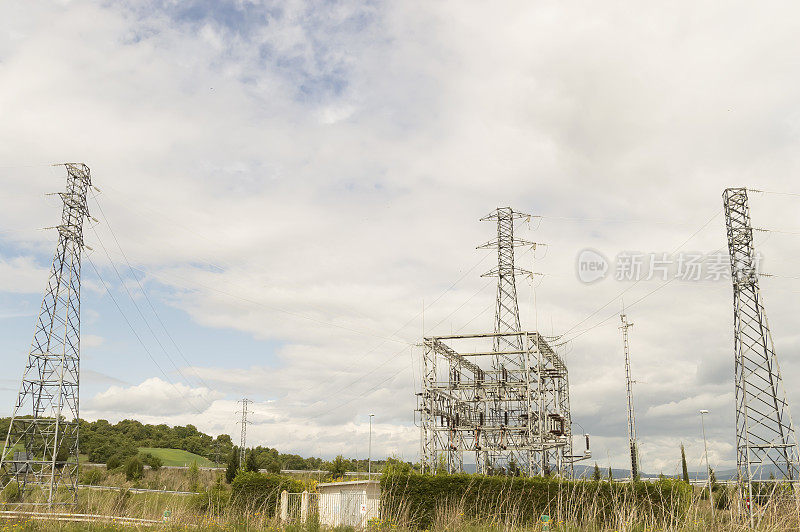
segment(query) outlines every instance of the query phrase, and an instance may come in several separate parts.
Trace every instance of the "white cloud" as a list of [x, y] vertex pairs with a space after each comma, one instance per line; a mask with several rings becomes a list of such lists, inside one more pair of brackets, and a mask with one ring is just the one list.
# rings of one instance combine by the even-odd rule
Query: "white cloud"
[[99, 393], [85, 403], [87, 412], [101, 412], [121, 414], [135, 414], [140, 413], [148, 415], [173, 415], [196, 411], [203, 412], [213, 401], [223, 398], [223, 394], [203, 388], [193, 388], [181, 383], [170, 383], [155, 377], [147, 380], [138, 385], [126, 387], [120, 386], [111, 386], [104, 392]]
[[[609, 280], [582, 286], [573, 276], [576, 253], [591, 246], [612, 259], [619, 250], [671, 251], [720, 209], [722, 188], [742, 184], [765, 190], [793, 190], [800, 160], [796, 151], [799, 77], [794, 69], [796, 5], [778, 2], [757, 11], [679, 1], [662, 10], [631, 1], [605, 5], [514, 2], [490, 8], [478, 3], [341, 3], [325, 8], [294, 1], [266, 24], [231, 28], [208, 17], [192, 22], [170, 10], [91, 5], [6, 4], [0, 21], [0, 105], [4, 110], [0, 141], [0, 183], [4, 196], [0, 225], [28, 231], [4, 236], [2, 242], [51, 255], [54, 234], [31, 231], [58, 219], [58, 201], [40, 196], [63, 186], [62, 169], [26, 165], [80, 159], [91, 165], [104, 210], [134, 266], [145, 272], [145, 284], [165, 289], [161, 297], [205, 327], [236, 330], [278, 345], [275, 364], [264, 364], [262, 352], [225, 353], [225, 363], [195, 370], [230, 399], [246, 390], [271, 401], [264, 430], [252, 437], [312, 451], [316, 441], [353, 449], [364, 437], [350, 429], [372, 411], [388, 422], [380, 427], [407, 456], [416, 452], [412, 360], [405, 344], [418, 342], [423, 325], [419, 312], [482, 258], [474, 247], [492, 236], [493, 228], [476, 220], [500, 204], [546, 216], [536, 231], [521, 230], [526, 238], [550, 244], [546, 257], [519, 256], [522, 266], [544, 273], [533, 312], [530, 289], [520, 281], [520, 304], [525, 326], [559, 334], [574, 326], [584, 334], [567, 345], [575, 418], [597, 437], [597, 453], [625, 463], [624, 373], [616, 314], [623, 285]], [[656, 282], [642, 282], [623, 295], [634, 323], [631, 341], [641, 439], [650, 456], [672, 464], [676, 431], [697, 436], [694, 408], [715, 408], [708, 432], [721, 460], [730, 460], [733, 430], [730, 286], [725, 283], [675, 283], [655, 292]], [[154, 420], [215, 419], [208, 427], [222, 427], [235, 409], [208, 390], [180, 388], [217, 402], [197, 416], [159, 379], [131, 387], [115, 386], [91, 401], [94, 409]], [[426, 333], [490, 330], [494, 289], [477, 276], [490, 267], [491, 256], [424, 313]], [[793, 360], [800, 349], [793, 281], [770, 277], [762, 286], [787, 383], [800, 377]], [[752, 214], [758, 226], [798, 230], [796, 199], [753, 195]], [[796, 236], [757, 234], [767, 270], [790, 277], [800, 249]], [[47, 275], [30, 260], [0, 263], [0, 292], [39, 293]], [[685, 246], [703, 252], [725, 247], [723, 222], [720, 217]], [[120, 260], [105, 222], [86, 234], [100, 268], [106, 265], [98, 239]], [[579, 322], [609, 300], [611, 304], [584, 322]], [[112, 343], [114, 331], [95, 331]]]
[[46, 289], [49, 272], [48, 268], [43, 268], [30, 256], [18, 256], [16, 257], [6, 258], [0, 257], [0, 292], [23, 294], [41, 293]]
[[104, 344], [105, 340], [102, 336], [95, 335], [91, 334], [82, 334], [81, 337], [81, 348], [93, 348], [98, 347]]

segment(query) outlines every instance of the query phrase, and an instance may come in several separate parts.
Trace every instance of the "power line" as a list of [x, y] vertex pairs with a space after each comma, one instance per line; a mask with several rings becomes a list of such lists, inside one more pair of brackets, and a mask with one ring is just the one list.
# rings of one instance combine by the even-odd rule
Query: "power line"
[[[463, 274], [437, 297], [428, 307], [435, 304], [446, 294], [478, 266], [491, 254], [488, 253]], [[206, 241], [210, 240], [210, 238], [171, 219], [158, 211], [147, 209], [180, 228]], [[332, 326], [337, 327], [335, 323], [320, 320], [282, 309], [261, 305], [271, 310], [291, 314], [301, 318], [308, 319]], [[216, 262], [225, 263], [216, 258], [214, 263], [200, 258], [201, 261], [222, 272], [226, 271], [225, 267], [219, 265]], [[355, 332], [384, 339], [391, 340], [378, 333], [358, 331], [350, 329]], [[142, 215], [130, 206], [131, 201], [122, 206], [138, 215]], [[398, 332], [404, 328], [410, 323], [420, 316], [418, 314], [413, 317], [396, 332]], [[363, 316], [364, 314], [354, 309], [348, 309]], [[314, 309], [324, 313], [324, 309], [316, 308]], [[115, 190], [119, 193], [119, 190], [109, 186], [108, 188]]]
[[87, 254], [86, 258], [93, 269], [98, 279], [127, 324], [139, 343], [153, 363], [177, 393], [184, 398], [187, 402], [199, 415], [203, 412], [195, 406], [183, 392], [180, 391], [172, 380], [156, 360], [139, 335], [115, 298], [100, 274], [98, 268]]
[[[188, 382], [188, 380], [175, 363], [162, 343], [154, 331], [129, 289], [110, 256], [105, 246], [97, 233], [95, 227], [91, 228], [97, 238], [98, 242], [108, 258], [112, 268], [137, 312], [145, 324], [150, 333], [163, 352], [167, 359], [176, 371], [184, 380]], [[208, 407], [213, 403], [209, 400], [205, 400]]]
[[[149, 306], [165, 333], [180, 356], [189, 368], [193, 368], [191, 364], [186, 358], [183, 352], [173, 337], [164, 323], [152, 302], [147, 292], [133, 270], [132, 266], [108, 220], [95, 194], [94, 198], [102, 217], [127, 265], [141, 292], [144, 296]], [[210, 390], [213, 388], [193, 370], [197, 380]], [[109, 261], [113, 263], [110, 257], [106, 251]], [[102, 249], [106, 250], [105, 245]], [[98, 233], [93, 229], [96, 235]]]
[[[565, 336], [576, 328], [590, 319], [609, 305], [617, 300], [644, 280], [640, 278], [614, 296], [601, 306], [581, 320], [577, 322], [563, 333], [559, 336]], [[714, 215], [705, 222], [700, 228], [695, 231], [671, 252], [672, 255], [678, 251], [702, 231], [715, 219], [721, 214], [722, 210], [716, 209]], [[602, 323], [618, 315], [615, 313], [601, 322]], [[652, 292], [653, 293], [670, 282], [669, 281]]]

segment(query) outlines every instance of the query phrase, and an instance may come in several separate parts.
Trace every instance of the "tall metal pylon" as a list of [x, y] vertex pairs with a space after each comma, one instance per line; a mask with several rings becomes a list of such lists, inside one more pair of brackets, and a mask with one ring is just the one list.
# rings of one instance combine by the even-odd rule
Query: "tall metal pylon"
[[629, 447], [631, 470], [631, 479], [638, 479], [640, 474], [639, 469], [639, 459], [636, 433], [633, 394], [633, 390], [632, 386], [634, 382], [631, 377], [628, 329], [633, 326], [633, 322], [628, 322], [626, 314], [622, 313], [620, 317], [622, 324], [619, 328], [622, 330], [625, 362], [628, 417]]
[[27, 500], [35, 489], [42, 491], [48, 505], [76, 502], [79, 465], [78, 459], [79, 410], [81, 252], [84, 246], [82, 229], [84, 219], [89, 217], [85, 196], [91, 184], [90, 168], [80, 163], [67, 163], [67, 184], [65, 192], [59, 194], [63, 202], [61, 223], [57, 227], [59, 238], [45, 294], [37, 320], [31, 347], [0, 460], [0, 488], [16, 481], [23, 494], [23, 502], [37, 504]]
[[[531, 215], [515, 211], [509, 207], [496, 209], [480, 221], [496, 221], [497, 236], [477, 249], [497, 249], [497, 266], [485, 273], [482, 277], [497, 277], [496, 307], [494, 329], [497, 334], [521, 332], [521, 326], [516, 285], [516, 274], [531, 275], [529, 271], [516, 267], [514, 259], [516, 247], [533, 244], [514, 237], [515, 221], [521, 219], [529, 219]], [[521, 334], [510, 336], [494, 336], [493, 341], [493, 351], [498, 354], [492, 359], [492, 370], [503, 373], [504, 368], [526, 368]], [[485, 450], [476, 457], [479, 472], [487, 473], [489, 469], [500, 466], [499, 461], [503, 459], [502, 453]], [[502, 425], [508, 409], [499, 393], [492, 403], [486, 403], [489, 409], [485, 418], [490, 421], [494, 420]], [[503, 433], [487, 434], [487, 449], [503, 447]], [[518, 464], [531, 464], [531, 456], [521, 457], [512, 452], [507, 459], [512, 459]], [[502, 355], [506, 351], [517, 352], [517, 355]]]
[[[758, 276], [747, 192], [746, 188], [727, 188], [723, 194], [733, 291], [737, 465], [739, 478], [747, 490], [748, 497], [752, 501], [752, 482], [762, 480], [765, 465], [779, 480], [797, 483], [800, 477], [797, 441], [761, 294], [759, 289]], [[753, 525], [753, 504], [750, 504], [750, 518]]]
[[241, 426], [240, 440], [239, 457], [239, 467], [243, 470], [245, 466], [246, 450], [246, 430], [248, 422], [247, 418], [248, 412], [248, 405], [253, 403], [248, 398], [244, 398], [238, 402], [242, 404], [242, 408], [240, 412], [241, 416], [239, 423]]
[[[508, 333], [517, 333], [521, 331], [516, 285], [516, 274], [527, 275], [532, 275], [530, 271], [515, 266], [515, 248], [526, 245], [533, 246], [532, 242], [515, 238], [514, 233], [515, 221], [521, 219], [530, 219], [531, 215], [515, 211], [509, 207], [497, 209], [480, 220], [483, 221], [496, 221], [497, 229], [497, 236], [478, 249], [497, 249], [498, 265], [482, 276], [487, 277], [498, 277], [494, 331], [499, 334]], [[498, 353], [510, 347], [522, 351], [522, 342], [520, 336], [507, 337], [499, 336], [494, 339], [494, 350]]]

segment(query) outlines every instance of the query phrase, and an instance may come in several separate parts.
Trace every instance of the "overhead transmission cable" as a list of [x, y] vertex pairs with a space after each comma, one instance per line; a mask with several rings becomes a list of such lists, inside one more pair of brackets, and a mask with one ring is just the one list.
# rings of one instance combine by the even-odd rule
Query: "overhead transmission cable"
[[[644, 280], [640, 278], [636, 280], [629, 286], [625, 288], [602, 305], [581, 320], [577, 322], [559, 336], [564, 337], [579, 326], [587, 321], [621, 297]], [[723, 212], [719, 209], [715, 209], [714, 214], [701, 226], [671, 252], [672, 255], [682, 248], [703, 230]], [[618, 315], [615, 312], [614, 316]], [[660, 286], [656, 291], [661, 288]]]
[[[309, 420], [313, 420], [328, 414], [350, 404], [356, 400], [367, 396], [378, 389], [378, 388], [397, 377], [402, 372], [410, 368], [402, 367], [374, 386], [359, 394], [335, 406], [307, 419]], [[460, 332], [467, 327], [466, 326], [477, 318], [485, 313], [490, 309], [494, 308], [495, 303], [493, 301], [491, 304], [482, 310], [455, 332]], [[393, 355], [390, 360], [399, 353], [399, 352]]]
[[[180, 228], [189, 233], [207, 241], [213, 239], [201, 233], [169, 218], [159, 211], [148, 209], [155, 214], [170, 222], [173, 225]], [[318, 323], [340, 328], [347, 329], [347, 328], [337, 325], [332, 322], [329, 322], [283, 309], [262, 305], [270, 310], [285, 313], [297, 317], [314, 321]], [[225, 272], [226, 266], [223, 261], [215, 257], [214, 262], [201, 258], [200, 261], [221, 272]], [[379, 338], [384, 338], [386, 337], [378, 333], [372, 332], [359, 331], [354, 329], [348, 329], [354, 332]], [[130, 202], [126, 204], [122, 204], [123, 207], [133, 212], [138, 216], [142, 216], [137, 210], [130, 206]], [[364, 314], [356, 309], [348, 308], [351, 312], [365, 316]], [[311, 307], [322, 313], [326, 312], [323, 308]], [[120, 191], [111, 186], [107, 187], [120, 192]], [[459, 278], [451, 287], [456, 285], [460, 280]], [[225, 292], [220, 292], [225, 294], [232, 295]], [[204, 284], [198, 283], [207, 288]], [[223, 265], [216, 264], [221, 262]], [[141, 205], [139, 207], [147, 208]], [[231, 266], [227, 266], [228, 270]]]
[[[141, 292], [164, 332], [188, 368], [192, 370], [197, 381], [210, 390], [214, 389], [194, 370], [192, 365], [188, 360], [170, 332], [153, 304], [147, 292], [136, 274], [111, 225], [95, 193], [93, 197], [106, 226], [111, 234], [116, 245], [123, 257], [127, 265]], [[92, 228], [111, 263], [113, 262], [107, 250], [100, 240], [96, 230], [93, 226]]]
[[[189, 381], [174, 361], [147, 319], [139, 306], [125, 281], [110, 256], [107, 249], [100, 238], [94, 226], [91, 227], [94, 233], [100, 246], [106, 254], [112, 268], [133, 305], [139, 315], [153, 338], [164, 354], [169, 362], [178, 374], [187, 382]], [[212, 401], [206, 399], [202, 400], [209, 406], [214, 402]]]
[[135, 337], [153, 363], [167, 381], [180, 396], [199, 414], [203, 413], [175, 384], [157, 361], [132, 324], [114, 296], [89, 255], [85, 256], [94, 271], [98, 279]]

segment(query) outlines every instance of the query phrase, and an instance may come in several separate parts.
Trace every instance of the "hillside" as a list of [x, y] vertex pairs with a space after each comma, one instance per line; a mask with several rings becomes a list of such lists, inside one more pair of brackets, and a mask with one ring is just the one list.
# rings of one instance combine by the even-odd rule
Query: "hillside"
[[141, 447], [138, 449], [140, 453], [148, 453], [159, 458], [164, 466], [188, 466], [196, 462], [197, 466], [202, 467], [214, 467], [215, 465], [212, 461], [204, 457], [184, 450], [164, 448]]

